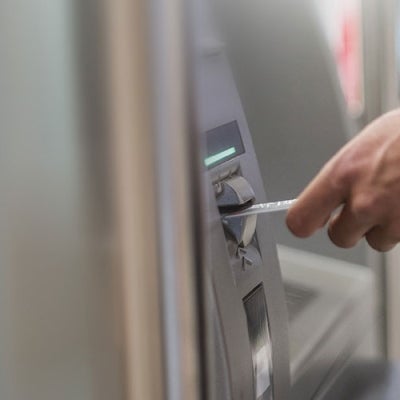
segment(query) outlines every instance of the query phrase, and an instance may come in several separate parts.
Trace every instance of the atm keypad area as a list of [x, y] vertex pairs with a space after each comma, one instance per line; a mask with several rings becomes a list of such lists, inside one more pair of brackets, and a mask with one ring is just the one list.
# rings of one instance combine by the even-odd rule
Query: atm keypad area
[[[259, 224], [256, 215], [227, 219], [222, 218], [225, 214], [247, 208], [256, 202], [265, 200], [262, 184], [250, 137], [243, 138], [243, 130], [247, 133], [247, 126], [237, 120], [232, 120], [207, 130], [207, 154], [204, 161], [211, 187], [210, 194], [210, 202], [214, 204], [214, 217], [215, 227], [212, 231], [211, 244], [211, 265], [215, 303], [215, 322], [216, 348], [214, 352], [217, 369], [226, 368], [224, 373], [219, 371], [215, 380], [215, 398], [223, 400], [239, 399], [270, 400], [284, 398], [288, 383], [287, 343], [284, 339], [286, 332], [282, 330], [282, 318], [285, 319], [283, 289], [279, 276], [279, 268], [273, 242], [269, 230]], [[222, 377], [229, 382], [221, 383]], [[276, 291], [282, 294], [276, 296]]]

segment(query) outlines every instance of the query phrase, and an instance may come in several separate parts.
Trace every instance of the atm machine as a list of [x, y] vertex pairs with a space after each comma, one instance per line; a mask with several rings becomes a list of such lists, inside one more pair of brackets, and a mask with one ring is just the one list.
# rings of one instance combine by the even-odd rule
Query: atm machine
[[[264, 143], [275, 144], [260, 135], [275, 125], [282, 135], [293, 135], [293, 130], [282, 133], [282, 127], [305, 126], [308, 121], [301, 112], [311, 118], [315, 110], [306, 111], [308, 105], [294, 106], [300, 84], [287, 85], [287, 97], [283, 98], [279, 80], [270, 78], [281, 71], [280, 79], [297, 64], [279, 64], [279, 60], [284, 60], [288, 46], [278, 46], [258, 58], [250, 57], [256, 50], [249, 41], [237, 59], [231, 52], [232, 46], [225, 46], [208, 19], [204, 18], [200, 35], [200, 54], [196, 54], [197, 77], [196, 88], [199, 127], [206, 140], [206, 151], [203, 160], [208, 190], [208, 224], [209, 242], [208, 266], [211, 274], [210, 307], [212, 311], [212, 353], [209, 371], [212, 399], [300, 400], [323, 399], [341, 373], [348, 360], [379, 357], [374, 330], [374, 283], [372, 271], [356, 262], [365, 263], [362, 246], [354, 254], [333, 257], [335, 250], [331, 248], [323, 255], [289, 246], [296, 242], [290, 237], [277, 253], [275, 234], [284, 228], [284, 219], [275, 220], [270, 216], [253, 216], [224, 220], [223, 215], [267, 200], [263, 184], [281, 189], [293, 184], [287, 194], [305, 184], [303, 171], [288, 171], [284, 167], [279, 175], [279, 156]], [[316, 44], [308, 54], [310, 62], [316, 57], [322, 63], [311, 72], [318, 79], [326, 78], [320, 89], [331, 94], [322, 96], [323, 101], [313, 99], [314, 104], [321, 105], [318, 117], [327, 124], [326, 149], [332, 152], [345, 142], [348, 128], [330, 67], [321, 39], [313, 37], [315, 25], [311, 24], [307, 32]], [[282, 3], [276, 13], [263, 20], [262, 14], [250, 13], [251, 20], [269, 33], [264, 42], [271, 43], [276, 25], [288, 9]], [[299, 136], [294, 139], [298, 146], [288, 150], [294, 160], [301, 158], [312, 138], [318, 140], [318, 131], [312, 130], [306, 140]], [[223, 2], [223, 13], [229, 14], [227, 21], [237, 11], [232, 6], [238, 2]], [[293, 30], [300, 29], [303, 15], [296, 16], [292, 14]], [[238, 6], [245, 14], [252, 5], [261, 3], [254, 1]], [[326, 247], [318, 237], [310, 250]], [[327, 135], [339, 127], [344, 137]], [[247, 74], [247, 93], [243, 86], [241, 73]], [[237, 35], [232, 39], [238, 47], [244, 43], [236, 44], [244, 38]], [[328, 156], [325, 152], [314, 155], [319, 161]], [[308, 73], [306, 60], [298, 63]], [[250, 65], [250, 70], [240, 70], [241, 65]], [[246, 21], [242, 13], [236, 23]], [[274, 162], [265, 162], [262, 157], [270, 157]], [[305, 5], [303, 13], [308, 15], [309, 7]], [[303, 45], [299, 35], [297, 45]], [[285, 167], [290, 166], [290, 160], [286, 160]], [[306, 93], [314, 93], [312, 86]], [[237, 85], [242, 85], [239, 96]], [[270, 111], [261, 111], [270, 105]], [[292, 115], [286, 114], [287, 106]], [[262, 92], [268, 86], [272, 90]], [[253, 140], [258, 144], [255, 151]], [[301, 178], [292, 181], [293, 176]]]
[[243, 399], [266, 400], [287, 398], [289, 380], [288, 355], [287, 318], [282, 281], [269, 217], [247, 216], [222, 222], [221, 217], [224, 213], [242, 209], [256, 202], [266, 202], [266, 197], [246, 120], [222, 45], [214, 43], [211, 51], [205, 50], [202, 57], [202, 66], [201, 107], [200, 127], [206, 136], [207, 150], [204, 162], [209, 180], [210, 265], [214, 306], [214, 345], [215, 399]]
[[[220, 0], [220, 16], [226, 37], [227, 50], [255, 146], [262, 178], [273, 200], [295, 197], [330, 156], [345, 143], [352, 134], [332, 61], [317, 20], [312, 1], [271, 0], [265, 3], [255, 0], [247, 2]], [[373, 359], [380, 356], [376, 337], [375, 286], [373, 272], [365, 266], [365, 251], [361, 244], [355, 251], [340, 251], [330, 244], [323, 233], [307, 241], [296, 239], [286, 230], [283, 213], [269, 221], [280, 244], [278, 253], [289, 317], [290, 400], [323, 399], [327, 390], [341, 373], [343, 366], [351, 360]]]
[[212, 315], [212, 322], [209, 377], [212, 400], [284, 400], [288, 398], [289, 375], [287, 316], [283, 287], [270, 216], [249, 216], [226, 220], [221, 217], [226, 213], [245, 208], [254, 203], [267, 200], [247, 122], [222, 42], [211, 26], [203, 21], [200, 31], [199, 50], [196, 54], [198, 122], [200, 130], [205, 137], [206, 147], [203, 162], [206, 186], [208, 190], [207, 212], [208, 254], [207, 266], [210, 273], [209, 307]]
[[[332, 246], [319, 235], [306, 244], [291, 237], [284, 230], [284, 218], [252, 217], [228, 224], [221, 220], [221, 214], [264, 200], [263, 181], [273, 200], [295, 196], [324, 162], [352, 135], [331, 57], [315, 18], [312, 1], [305, 0], [301, 2], [288, 0], [239, 2], [233, 0], [224, 2], [222, 9], [225, 21], [234, 22], [226, 48], [217, 40], [209, 40], [202, 59], [204, 78], [201, 88], [200, 128], [207, 138], [207, 153], [203, 160], [208, 169], [211, 243], [210, 264], [213, 285], [215, 350], [213, 354], [215, 398], [262, 398], [302, 400], [393, 400], [399, 398], [398, 367], [387, 364], [380, 346], [380, 325], [384, 323], [376, 311], [377, 281], [372, 269], [368, 268], [365, 250], [361, 244], [354, 252], [340, 251]], [[241, 29], [246, 24], [258, 29], [259, 37], [243, 37]], [[277, 259], [273, 234], [281, 240]], [[260, 325], [253, 330], [255, 309], [259, 314]], [[285, 301], [290, 312], [287, 329]], [[229, 54], [231, 71], [225, 53]], [[304, 168], [293, 168], [300, 163]]]

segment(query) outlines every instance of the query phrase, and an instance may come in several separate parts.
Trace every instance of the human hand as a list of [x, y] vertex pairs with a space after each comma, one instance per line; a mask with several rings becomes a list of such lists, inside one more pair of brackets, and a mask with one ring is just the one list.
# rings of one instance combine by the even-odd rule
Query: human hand
[[[308, 237], [328, 223], [328, 233], [331, 241], [339, 247], [348, 248], [352, 247], [364, 236], [371, 247], [379, 251], [390, 251], [400, 240], [400, 110], [396, 110], [379, 118], [346, 145], [327, 163], [299, 197], [297, 201], [288, 212], [286, 221], [289, 229], [295, 236]], [[342, 205], [342, 209], [332, 216], [333, 212]]]

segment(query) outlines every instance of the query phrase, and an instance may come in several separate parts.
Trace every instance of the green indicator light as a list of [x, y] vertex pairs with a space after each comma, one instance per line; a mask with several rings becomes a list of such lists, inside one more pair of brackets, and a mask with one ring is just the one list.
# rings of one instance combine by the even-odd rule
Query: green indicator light
[[221, 152], [211, 156], [207, 157], [204, 162], [206, 167], [208, 167], [232, 155], [236, 153], [236, 149], [235, 147], [231, 147]]

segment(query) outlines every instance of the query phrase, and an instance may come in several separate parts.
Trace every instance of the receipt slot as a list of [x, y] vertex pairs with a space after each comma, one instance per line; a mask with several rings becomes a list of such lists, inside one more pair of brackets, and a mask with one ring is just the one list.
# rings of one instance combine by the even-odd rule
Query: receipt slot
[[198, 121], [206, 147], [204, 159], [204, 177], [208, 187], [207, 234], [206, 242], [208, 251], [207, 266], [212, 283], [208, 295], [208, 303], [212, 317], [212, 338], [209, 342], [209, 359], [208, 379], [212, 400], [288, 400], [289, 379], [287, 314], [283, 287], [272, 228], [271, 216], [265, 215], [223, 219], [224, 214], [244, 209], [256, 203], [267, 201], [251, 137], [235, 84], [223, 46], [218, 40], [212, 41], [207, 30], [207, 40], [199, 40], [200, 44], [209, 43], [196, 54], [196, 103], [198, 107]]

